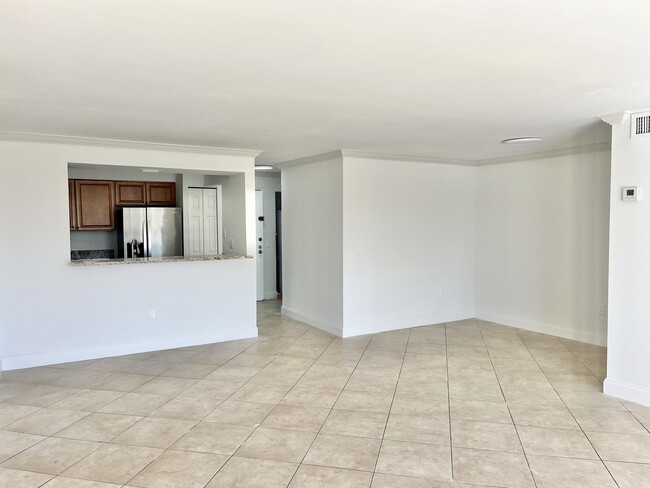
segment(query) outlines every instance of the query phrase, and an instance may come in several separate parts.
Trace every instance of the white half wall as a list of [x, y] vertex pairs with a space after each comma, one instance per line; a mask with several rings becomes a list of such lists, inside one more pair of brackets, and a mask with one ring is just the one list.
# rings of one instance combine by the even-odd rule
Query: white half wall
[[343, 157], [343, 186], [344, 324], [343, 333], [345, 337], [469, 318], [474, 316], [475, 221], [476, 211], [476, 167], [376, 159]]
[[[163, 150], [111, 146], [2, 141], [0, 145], [0, 177], [5, 184], [0, 197], [0, 225], [3, 230], [0, 245], [0, 354], [4, 370], [257, 336], [254, 259], [223, 261], [188, 262], [90, 267], [77, 267], [70, 264], [67, 179], [69, 163], [166, 168], [207, 173], [214, 171], [241, 173], [245, 181], [245, 215], [246, 241], [241, 250], [252, 256], [254, 251], [254, 157], [193, 151]], [[147, 319], [149, 308], [156, 308], [156, 320]]]
[[275, 176], [263, 176], [256, 172], [255, 183], [256, 189], [263, 190], [264, 206], [264, 271], [264, 299], [273, 299], [277, 298], [276, 274], [276, 225], [275, 202], [275, 193], [281, 191], [281, 179], [279, 174]]
[[476, 309], [478, 318], [604, 346], [608, 335], [606, 315], [599, 315], [599, 307], [607, 305], [607, 280], [610, 151], [596, 151], [550, 158], [478, 167], [476, 258]]
[[[630, 138], [630, 121], [612, 127], [612, 153], [610, 223], [608, 369], [604, 387], [605, 393], [650, 406], [650, 162], [650, 135]], [[622, 186], [638, 186], [641, 190], [641, 200], [637, 202], [623, 202], [621, 198]]]
[[327, 159], [321, 159], [305, 164], [283, 166], [281, 175], [283, 232], [283, 300], [282, 313], [330, 332], [341, 336], [343, 323], [343, 197], [343, 184], [342, 159], [340, 155]]

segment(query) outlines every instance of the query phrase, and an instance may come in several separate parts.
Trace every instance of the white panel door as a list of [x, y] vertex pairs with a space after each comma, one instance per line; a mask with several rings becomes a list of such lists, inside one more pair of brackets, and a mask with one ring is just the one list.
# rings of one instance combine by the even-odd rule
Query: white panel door
[[189, 256], [202, 256], [204, 252], [203, 205], [203, 191], [199, 188], [190, 188], [188, 191], [189, 202], [188, 215], [189, 220], [188, 224], [189, 240]]
[[263, 190], [256, 190], [256, 254], [257, 297], [257, 301], [264, 300], [264, 256], [263, 252], [264, 248], [264, 237], [263, 233], [264, 229], [264, 224], [263, 220], [264, 216], [263, 195]]
[[218, 220], [217, 211], [217, 189], [202, 189], [203, 195], [203, 255], [218, 255], [218, 238], [217, 224]]

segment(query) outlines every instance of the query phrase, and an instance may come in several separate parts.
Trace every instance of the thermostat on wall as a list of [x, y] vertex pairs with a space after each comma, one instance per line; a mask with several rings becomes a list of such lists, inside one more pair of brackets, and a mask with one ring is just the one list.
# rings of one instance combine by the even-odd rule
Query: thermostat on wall
[[640, 191], [638, 187], [622, 187], [622, 201], [635, 202], [640, 199]]

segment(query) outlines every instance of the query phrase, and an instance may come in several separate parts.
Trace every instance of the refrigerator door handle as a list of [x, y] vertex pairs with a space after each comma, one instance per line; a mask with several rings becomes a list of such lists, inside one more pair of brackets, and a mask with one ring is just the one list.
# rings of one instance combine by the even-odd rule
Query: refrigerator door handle
[[149, 257], [150, 253], [149, 252], [149, 241], [147, 233], [147, 224], [146, 219], [141, 222], [143, 241], [143, 257]]

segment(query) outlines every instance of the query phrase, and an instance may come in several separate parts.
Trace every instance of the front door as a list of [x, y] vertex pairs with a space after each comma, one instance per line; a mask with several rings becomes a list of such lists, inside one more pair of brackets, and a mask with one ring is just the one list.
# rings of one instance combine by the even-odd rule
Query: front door
[[256, 260], [257, 264], [256, 268], [257, 282], [257, 301], [264, 300], [264, 230], [264, 217], [263, 194], [263, 190], [256, 190]]

